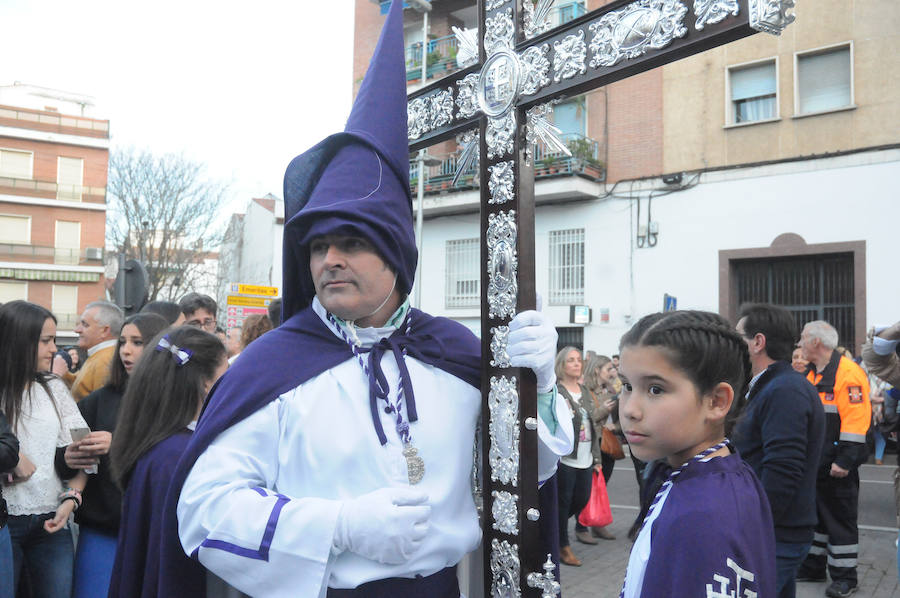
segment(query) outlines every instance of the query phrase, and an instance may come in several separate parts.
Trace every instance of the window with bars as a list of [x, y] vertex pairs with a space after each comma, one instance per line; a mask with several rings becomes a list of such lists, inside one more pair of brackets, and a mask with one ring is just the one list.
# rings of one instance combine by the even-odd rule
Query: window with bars
[[584, 302], [584, 229], [569, 229], [557, 231], [551, 231], [549, 238], [549, 304], [578, 304]]
[[480, 278], [479, 263], [480, 247], [478, 238], [471, 239], [451, 240], [446, 241], [446, 255], [445, 308], [459, 308], [480, 307]]
[[766, 302], [783, 306], [791, 312], [795, 320], [797, 337], [805, 324], [814, 320], [825, 320], [837, 329], [841, 346], [854, 347], [855, 338], [854, 268], [852, 254], [825, 254], [810, 256], [756, 260], [743, 260], [736, 263], [734, 268], [738, 305], [750, 302]]

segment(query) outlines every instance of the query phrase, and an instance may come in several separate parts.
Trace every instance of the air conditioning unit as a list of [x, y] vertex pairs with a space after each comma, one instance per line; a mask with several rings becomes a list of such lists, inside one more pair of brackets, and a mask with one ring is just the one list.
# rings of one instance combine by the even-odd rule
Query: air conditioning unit
[[85, 253], [86, 259], [93, 260], [103, 260], [103, 248], [97, 247], [87, 247]]

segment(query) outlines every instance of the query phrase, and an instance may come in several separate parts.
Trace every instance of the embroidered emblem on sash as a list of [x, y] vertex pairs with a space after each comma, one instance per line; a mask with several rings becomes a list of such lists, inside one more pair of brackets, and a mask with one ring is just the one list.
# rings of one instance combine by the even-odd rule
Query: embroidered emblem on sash
[[[713, 584], [706, 584], [706, 598], [756, 598], [758, 593], [747, 587], [742, 588], [742, 585], [750, 585], [755, 579], [755, 573], [745, 570], [730, 558], [726, 558], [726, 565], [731, 571], [725, 575], [721, 575], [717, 573], [713, 574], [713, 582], [719, 585], [718, 589], [714, 589]], [[729, 590], [729, 586], [734, 579], [734, 590]]]
[[853, 404], [863, 403], [863, 397], [862, 388], [859, 386], [850, 386], [849, 389], [849, 402]]
[[825, 392], [827, 393], [824, 393], [824, 400], [829, 401], [833, 401], [834, 399], [834, 394], [829, 392]]

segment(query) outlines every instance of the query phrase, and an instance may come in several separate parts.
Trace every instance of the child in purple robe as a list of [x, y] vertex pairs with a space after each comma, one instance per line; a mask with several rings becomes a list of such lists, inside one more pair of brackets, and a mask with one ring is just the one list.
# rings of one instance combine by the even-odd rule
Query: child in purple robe
[[[190, 438], [205, 397], [214, 383], [228, 367], [224, 345], [216, 336], [190, 326], [184, 326], [159, 335], [153, 339], [133, 372], [122, 401], [116, 431], [110, 450], [112, 477], [124, 491], [116, 555], [109, 592], [109, 598], [156, 598], [160, 595], [158, 585], [161, 564], [160, 553], [164, 542], [178, 542], [177, 529], [166, 530], [163, 524], [163, 507], [174, 469]], [[178, 576], [185, 596], [205, 596], [205, 569], [182, 553], [183, 558], [178, 563], [168, 563], [166, 574]]]
[[767, 498], [756, 476], [735, 452], [726, 436], [741, 409], [750, 370], [747, 344], [723, 318], [709, 312], [681, 311], [653, 314], [643, 318], [620, 340], [620, 375], [624, 385], [620, 400], [620, 420], [632, 453], [643, 461], [658, 461], [655, 472], [666, 478], [650, 504], [629, 560], [621, 597], [697, 596], [747, 598], [775, 598], [775, 550], [772, 518]]

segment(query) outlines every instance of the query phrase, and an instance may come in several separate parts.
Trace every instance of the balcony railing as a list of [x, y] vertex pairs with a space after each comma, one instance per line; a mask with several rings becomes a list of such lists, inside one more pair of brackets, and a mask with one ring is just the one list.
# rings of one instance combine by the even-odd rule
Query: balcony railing
[[[598, 182], [604, 181], [606, 173], [604, 164], [599, 158], [599, 143], [595, 140], [580, 134], [562, 135], [573, 156], [567, 156], [559, 152], [547, 151], [540, 144], [535, 148], [534, 159], [536, 180], [569, 175], [577, 175]], [[426, 194], [475, 188], [475, 175], [477, 170], [473, 167], [462, 175], [454, 187], [452, 183], [456, 170], [457, 152], [438, 157], [442, 162], [438, 165], [425, 167], [425, 175], [424, 190]], [[417, 193], [418, 177], [418, 164], [414, 159], [410, 164], [410, 183], [413, 194]]]
[[[458, 70], [456, 59], [458, 48], [458, 42], [454, 34], [429, 40], [425, 54], [427, 79], [440, 78]], [[552, 9], [550, 15], [551, 26], [556, 27], [566, 23], [586, 13], [585, 2], [576, 0], [563, 4]], [[422, 71], [422, 49], [423, 43], [419, 41], [406, 46], [406, 66], [408, 82], [421, 80]]]
[[57, 199], [63, 201], [84, 201], [92, 203], [106, 203], [106, 189], [102, 187], [96, 187], [73, 185], [63, 185], [55, 182], [16, 178], [0, 176], [0, 194], [12, 194], [32, 197]]
[[72, 133], [104, 138], [109, 138], [109, 121], [83, 117], [64, 115], [38, 110], [1, 105], [0, 110], [0, 120], [13, 126], [55, 131], [62, 133]]
[[0, 260], [25, 262], [44, 263], [60, 265], [83, 265], [98, 266], [103, 264], [104, 249], [100, 248], [92, 248], [72, 249], [24, 244], [0, 243]]

